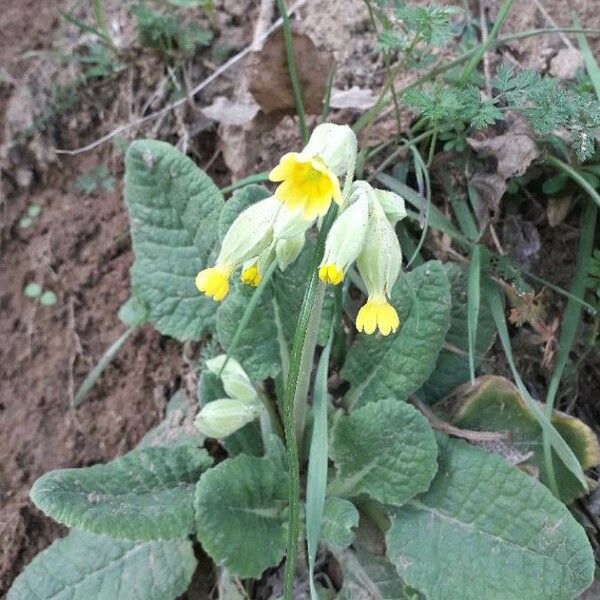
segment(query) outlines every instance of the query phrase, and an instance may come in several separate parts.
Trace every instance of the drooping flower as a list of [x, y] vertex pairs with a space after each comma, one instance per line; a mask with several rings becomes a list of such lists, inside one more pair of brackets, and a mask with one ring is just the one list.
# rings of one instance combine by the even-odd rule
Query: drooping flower
[[[370, 198], [369, 220], [363, 246], [357, 261], [358, 271], [365, 284], [368, 294], [368, 301], [358, 312], [356, 324], [358, 330], [372, 335], [376, 330], [386, 336], [398, 329], [400, 321], [395, 308], [389, 303], [388, 299], [400, 272], [402, 257], [399, 241], [387, 215], [381, 200], [381, 191], [375, 190], [365, 182], [357, 182], [359, 191]], [[398, 195], [393, 198], [386, 194], [384, 200], [390, 204], [389, 211], [395, 203], [398, 207], [393, 216], [400, 218], [405, 213], [402, 199]]]
[[358, 257], [363, 247], [369, 219], [369, 198], [365, 193], [350, 197], [351, 203], [334, 222], [327, 236], [323, 258], [319, 267], [319, 276], [322, 281], [336, 286], [343, 281], [346, 272], [349, 267]]
[[229, 357], [224, 353], [206, 361], [206, 366], [211, 373], [220, 377], [225, 391], [229, 396], [246, 404], [254, 405], [259, 403], [258, 393], [252, 384], [247, 374], [239, 362], [233, 358]]
[[269, 174], [269, 180], [280, 183], [274, 195], [291, 210], [301, 210], [304, 218], [309, 221], [324, 215], [333, 201], [341, 205], [342, 197], [338, 176], [354, 168], [357, 144], [355, 135], [349, 127], [332, 124], [322, 124], [315, 129], [302, 152], [293, 152], [283, 155], [279, 163]]
[[[250, 206], [240, 213], [228, 230], [224, 238], [215, 266], [200, 271], [196, 277], [196, 285], [199, 291], [217, 301], [223, 300], [229, 292], [229, 279], [233, 271], [250, 259], [255, 258], [272, 243], [274, 224], [278, 214], [282, 207], [280, 203], [275, 197], [271, 196]], [[250, 279], [250, 273], [245, 275]]]

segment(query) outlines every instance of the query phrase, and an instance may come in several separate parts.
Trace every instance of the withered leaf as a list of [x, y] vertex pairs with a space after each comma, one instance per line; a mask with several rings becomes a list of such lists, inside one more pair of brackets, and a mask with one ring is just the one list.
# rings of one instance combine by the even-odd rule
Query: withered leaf
[[[284, 111], [289, 114], [295, 114], [295, 105], [288, 67], [283, 34], [281, 30], [268, 38], [262, 50], [251, 53], [247, 62], [249, 89], [263, 112], [267, 113]], [[322, 110], [322, 102], [326, 92], [328, 78], [334, 59], [330, 52], [318, 49], [308, 35], [292, 30], [292, 39], [296, 66], [305, 112], [318, 115]]]

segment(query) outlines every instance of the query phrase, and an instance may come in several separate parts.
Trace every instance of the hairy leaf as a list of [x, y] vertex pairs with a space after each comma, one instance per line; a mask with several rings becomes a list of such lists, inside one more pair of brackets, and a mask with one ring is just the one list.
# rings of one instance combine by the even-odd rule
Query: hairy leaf
[[331, 496], [325, 499], [324, 509], [322, 518], [321, 539], [329, 546], [335, 549], [342, 549], [350, 545], [354, 539], [354, 534], [353, 529], [358, 526], [359, 519], [359, 515], [358, 511], [352, 502], [342, 498]]
[[[453, 263], [447, 263], [444, 267], [450, 280], [452, 304], [450, 316], [450, 328], [446, 336], [446, 345], [440, 353], [434, 371], [418, 394], [421, 399], [430, 404], [444, 397], [455, 388], [469, 379], [468, 345], [467, 311], [467, 287], [468, 273], [466, 267]], [[493, 342], [495, 335], [495, 326], [488, 303], [482, 302], [479, 308], [479, 314], [475, 347], [475, 365], [486, 354]]]
[[411, 405], [394, 399], [386, 399], [370, 403], [339, 419], [333, 431], [332, 457], [339, 471], [337, 480], [332, 483], [330, 493], [338, 493], [341, 489], [346, 496], [365, 493], [382, 502], [399, 506], [415, 495], [427, 490], [437, 470], [437, 446], [433, 432], [424, 416]]
[[31, 491], [31, 499], [39, 508], [58, 522], [99, 534], [134, 540], [166, 539], [185, 536], [194, 531], [193, 497], [196, 484], [201, 474], [212, 465], [212, 460], [205, 450], [199, 450], [187, 444], [171, 448], [166, 446], [137, 449], [108, 463], [85, 468], [57, 470], [46, 474], [36, 481]]
[[137, 598], [147, 600], [174, 600], [186, 591], [196, 567], [196, 560], [191, 542], [184, 540], [166, 540], [138, 543], [101, 536], [74, 530], [68, 536], [53, 543], [45, 550], [36, 556], [15, 581], [8, 593], [7, 600], [131, 600]]
[[375, 336], [359, 335], [356, 343], [350, 349], [341, 375], [353, 385], [350, 391], [350, 404], [362, 404], [378, 398], [392, 397], [400, 401], [407, 399], [410, 394], [422, 386], [433, 370], [450, 323], [450, 286], [446, 272], [440, 262], [430, 261], [400, 278], [392, 293], [392, 302], [398, 311], [401, 323], [399, 332], [386, 338]]
[[258, 578], [265, 569], [279, 563], [284, 555], [286, 547], [285, 510], [287, 506], [287, 475], [279, 466], [278, 458], [269, 456], [261, 458], [240, 455], [235, 458], [226, 460], [204, 474], [197, 485], [195, 502], [198, 538], [206, 551], [216, 563], [238, 576]]
[[460, 441], [440, 436], [440, 465], [438, 473], [427, 493], [390, 512], [392, 524], [386, 536], [389, 558], [405, 581], [433, 600], [565, 600], [572, 599], [591, 584], [594, 568], [593, 553], [582, 528], [563, 505], [542, 485], [508, 464], [499, 457]]
[[147, 309], [148, 318], [161, 333], [172, 336], [180, 340], [199, 339], [206, 330], [214, 324], [214, 316], [217, 306], [215, 302], [199, 293], [194, 282], [197, 272], [207, 266], [218, 242], [218, 220], [223, 204], [222, 195], [211, 179], [188, 158], [167, 143], [150, 140], [139, 140], [131, 144], [126, 156], [125, 199], [129, 213], [135, 262], [131, 270], [133, 290], [136, 297]]

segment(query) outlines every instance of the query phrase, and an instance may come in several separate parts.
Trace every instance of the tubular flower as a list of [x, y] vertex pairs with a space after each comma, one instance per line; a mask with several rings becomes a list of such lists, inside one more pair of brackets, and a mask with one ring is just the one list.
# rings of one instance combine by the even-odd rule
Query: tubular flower
[[332, 200], [340, 205], [342, 197], [339, 181], [336, 175], [329, 170], [321, 158], [306, 156], [300, 153], [293, 152], [284, 155], [277, 166], [269, 173], [269, 180], [280, 183], [275, 192], [275, 196], [291, 210], [302, 208], [304, 219], [311, 221], [327, 212]]
[[257, 410], [254, 406], [246, 404], [236, 399], [224, 398], [212, 401], [202, 408], [196, 417], [194, 423], [197, 429], [202, 433], [208, 437], [220, 439], [228, 436], [256, 418], [257, 414]]
[[349, 267], [357, 258], [361, 252], [364, 244], [369, 218], [369, 198], [364, 194], [356, 197], [355, 201], [338, 217], [332, 226], [326, 240], [324, 255], [318, 273], [321, 280], [332, 285], [337, 285], [343, 281], [346, 272]]
[[[274, 222], [282, 205], [273, 195], [250, 206], [240, 213], [228, 230], [224, 238], [215, 266], [200, 271], [196, 277], [196, 285], [199, 291], [217, 301], [223, 300], [229, 292], [229, 279], [234, 270], [251, 259], [255, 259], [266, 248], [272, 243]], [[254, 282], [258, 273], [253, 271], [248, 274], [245, 270], [242, 276], [242, 281]]]
[[197, 274], [195, 281], [196, 286], [200, 292], [203, 292], [206, 296], [211, 297], [216, 301], [221, 301], [226, 297], [229, 291], [229, 278], [233, 268], [218, 263], [215, 267], [205, 269]]
[[292, 211], [301, 209], [304, 219], [310, 221], [326, 213], [332, 200], [341, 205], [342, 197], [338, 176], [353, 170], [357, 152], [357, 144], [356, 137], [350, 127], [327, 123], [316, 127], [304, 149], [300, 153], [294, 152], [286, 154], [281, 158], [279, 164], [269, 173], [269, 180], [280, 183], [274, 195]]
[[358, 312], [356, 324], [358, 330], [370, 334], [378, 330], [382, 334], [386, 336], [396, 331], [399, 325], [399, 318], [395, 309], [387, 300], [399, 274], [402, 258], [401, 250], [398, 239], [373, 188], [371, 198], [369, 220], [363, 248], [357, 260], [358, 271], [366, 286], [368, 293], [368, 301]]
[[243, 283], [257, 288], [261, 281], [261, 277], [256, 263], [253, 263], [243, 269], [240, 278]]

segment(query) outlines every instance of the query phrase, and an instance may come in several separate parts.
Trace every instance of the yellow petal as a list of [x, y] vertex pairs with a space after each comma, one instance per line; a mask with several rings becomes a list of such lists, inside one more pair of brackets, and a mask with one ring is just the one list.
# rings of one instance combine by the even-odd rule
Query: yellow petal
[[323, 282], [328, 283], [333, 285], [337, 285], [343, 281], [344, 275], [343, 270], [338, 266], [331, 263], [320, 266], [319, 271], [319, 277]]
[[228, 293], [229, 289], [229, 277], [231, 270], [219, 265], [215, 265], [217, 266], [205, 269], [197, 274], [195, 281], [197, 289], [208, 297], [212, 297], [216, 301], [220, 301], [224, 299]]
[[256, 287], [260, 284], [261, 278], [256, 263], [247, 268], [242, 271], [241, 277], [241, 281], [246, 284]]

